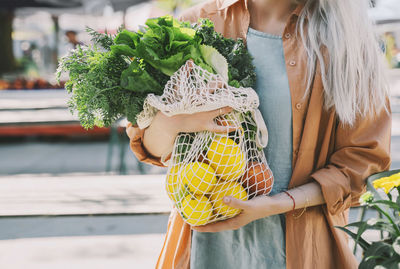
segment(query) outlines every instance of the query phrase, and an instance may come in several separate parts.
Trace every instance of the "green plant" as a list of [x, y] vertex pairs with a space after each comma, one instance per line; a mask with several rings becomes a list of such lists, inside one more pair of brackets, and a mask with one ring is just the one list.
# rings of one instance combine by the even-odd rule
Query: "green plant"
[[[399, 195], [400, 191], [400, 174], [398, 173], [390, 176], [381, 178], [373, 182], [374, 188], [380, 188], [384, 189], [388, 199], [376, 199], [373, 193], [369, 191], [363, 194], [360, 199], [360, 203], [380, 213], [382, 217], [377, 219], [373, 218], [366, 221], [360, 221], [348, 224], [344, 227], [337, 227], [345, 232], [353, 238], [357, 244], [361, 247], [364, 252], [362, 260], [359, 266], [360, 269], [372, 269], [385, 268], [389, 269], [400, 268], [400, 199]], [[374, 242], [369, 242], [361, 236], [368, 230], [381, 231], [385, 236], [382, 240]], [[356, 228], [358, 232], [353, 232], [350, 227]], [[397, 194], [395, 199], [393, 194]]]

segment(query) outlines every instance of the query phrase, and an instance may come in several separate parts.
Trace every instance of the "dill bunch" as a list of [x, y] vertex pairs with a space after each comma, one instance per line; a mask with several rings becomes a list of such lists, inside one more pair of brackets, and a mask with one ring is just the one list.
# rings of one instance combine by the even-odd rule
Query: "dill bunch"
[[[110, 50], [110, 48], [114, 43], [113, 39], [115, 38], [113, 36], [108, 34], [107, 31], [103, 34], [104, 33], [100, 33], [89, 27], [88, 28], [87, 26], [86, 31], [91, 37], [91, 40], [93, 43], [98, 45], [107, 50]], [[118, 28], [118, 34], [121, 30], [122, 32], [122, 28]]]
[[57, 75], [58, 80], [63, 72], [69, 71], [69, 80], [65, 83], [65, 88], [71, 95], [68, 105], [72, 113], [77, 112], [78, 117], [82, 126], [87, 129], [97, 126], [102, 127], [112, 125], [110, 124], [123, 116], [127, 116], [129, 121], [135, 122], [135, 117], [142, 109], [145, 96], [122, 88], [120, 81], [121, 73], [129, 67], [129, 63], [121, 57], [116, 55], [111, 51], [101, 51], [96, 47], [79, 47], [60, 60]]

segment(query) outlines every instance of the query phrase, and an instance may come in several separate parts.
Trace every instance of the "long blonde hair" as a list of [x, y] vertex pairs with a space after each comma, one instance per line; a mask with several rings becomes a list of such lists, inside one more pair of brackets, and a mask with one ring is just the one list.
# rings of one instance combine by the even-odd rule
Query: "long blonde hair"
[[[377, 112], [386, 107], [386, 99], [388, 95], [389, 89], [385, 73], [385, 67], [377, 36], [374, 32], [373, 25], [367, 16], [368, 0], [303, 0], [304, 7], [299, 17], [297, 28], [305, 46], [308, 56], [308, 93], [310, 89], [317, 66], [316, 62], [320, 64], [325, 96], [325, 109], [334, 108], [340, 121], [345, 124], [353, 125], [358, 116], [366, 116]], [[326, 49], [327, 55], [321, 51]]]

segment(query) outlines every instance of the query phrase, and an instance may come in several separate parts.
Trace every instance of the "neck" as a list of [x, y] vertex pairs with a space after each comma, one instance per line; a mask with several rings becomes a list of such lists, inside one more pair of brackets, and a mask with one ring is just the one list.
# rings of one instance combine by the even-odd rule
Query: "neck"
[[251, 27], [257, 30], [277, 35], [281, 35], [285, 27], [287, 21], [293, 10], [295, 9], [296, 5], [292, 0], [249, 0], [250, 26]]
[[249, 0], [250, 4], [253, 8], [253, 10], [256, 10], [259, 16], [266, 17], [273, 20], [278, 21], [286, 22], [287, 18], [290, 16], [291, 12], [295, 9], [296, 5], [292, 0]]

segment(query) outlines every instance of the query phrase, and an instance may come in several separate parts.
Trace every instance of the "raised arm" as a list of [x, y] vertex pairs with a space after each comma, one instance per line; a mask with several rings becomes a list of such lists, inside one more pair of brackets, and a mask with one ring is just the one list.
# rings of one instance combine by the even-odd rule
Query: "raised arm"
[[160, 112], [157, 113], [150, 126], [143, 131], [136, 126], [129, 124], [126, 131], [131, 140], [131, 148], [140, 161], [152, 164], [161, 165], [160, 160], [162, 156], [167, 157], [168, 154], [172, 152], [173, 144], [178, 133], [183, 132], [197, 132], [207, 130], [213, 132], [220, 132], [233, 131], [237, 128], [233, 126], [219, 126], [214, 120], [214, 118], [232, 111], [232, 109], [227, 107], [211, 111], [192, 114], [183, 114], [169, 117]]

